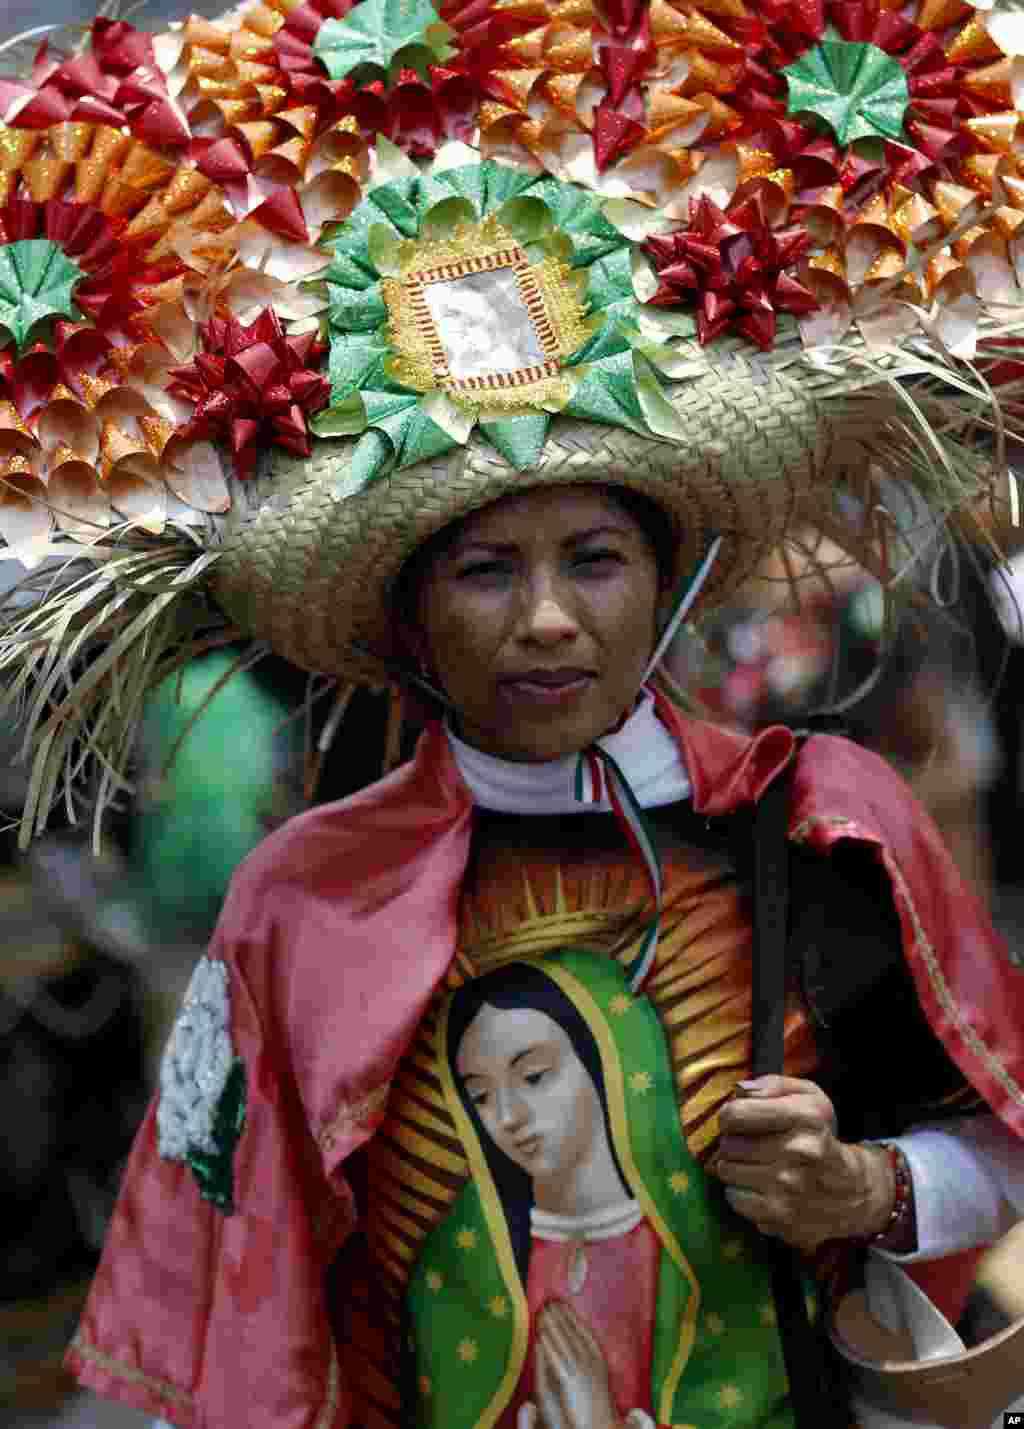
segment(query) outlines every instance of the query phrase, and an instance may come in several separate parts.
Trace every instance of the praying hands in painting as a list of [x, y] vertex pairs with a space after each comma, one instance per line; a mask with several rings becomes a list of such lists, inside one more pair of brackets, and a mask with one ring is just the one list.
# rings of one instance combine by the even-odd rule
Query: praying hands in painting
[[567, 1303], [552, 1301], [540, 1313], [535, 1356], [535, 1383], [536, 1403], [526, 1403], [520, 1409], [517, 1429], [619, 1429], [620, 1421], [613, 1403], [605, 1358], [591, 1330]]

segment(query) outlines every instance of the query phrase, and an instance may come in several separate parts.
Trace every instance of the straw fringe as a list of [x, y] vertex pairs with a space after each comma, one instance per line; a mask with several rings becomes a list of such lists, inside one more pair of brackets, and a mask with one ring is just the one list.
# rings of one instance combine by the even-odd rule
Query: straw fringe
[[[335, 697], [314, 748], [310, 738], [307, 738], [307, 756], [305, 762], [304, 795], [307, 803], [314, 802], [322, 771], [323, 763], [330, 750], [357, 686], [354, 682], [343, 682], [335, 686]], [[311, 714], [311, 702], [307, 701], [307, 715]]]
[[[22, 815], [19, 841], [22, 848], [44, 829], [52, 806], [63, 801], [69, 820], [77, 819], [79, 797], [96, 786], [93, 826], [94, 841], [98, 841], [102, 813], [120, 794], [133, 792], [128, 772], [133, 738], [147, 693], [160, 681], [210, 644], [211, 628], [222, 627], [218, 640], [226, 635], [224, 616], [205, 601], [205, 582], [220, 553], [179, 539], [121, 555], [115, 554], [77, 575], [72, 562], [46, 581], [47, 589], [37, 602], [8, 621], [0, 637], [0, 679], [23, 740], [19, 758], [32, 761], [29, 789]], [[40, 582], [32, 577], [7, 596], [7, 607]]]

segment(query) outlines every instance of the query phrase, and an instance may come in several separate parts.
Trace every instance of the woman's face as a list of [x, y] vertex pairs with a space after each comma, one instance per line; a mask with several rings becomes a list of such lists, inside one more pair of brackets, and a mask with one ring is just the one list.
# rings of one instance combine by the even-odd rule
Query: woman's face
[[410, 635], [418, 655], [425, 659], [458, 712], [462, 737], [485, 752], [520, 761], [544, 761], [579, 752], [616, 724], [635, 699], [655, 640], [659, 577], [654, 547], [640, 524], [598, 485], [568, 488], [540, 488], [496, 503], [462, 521], [455, 542], [432, 561], [419, 590], [418, 629]]
[[502, 1152], [537, 1181], [568, 1184], [581, 1167], [592, 1160], [597, 1140], [606, 1140], [603, 1111], [596, 1088], [563, 1029], [548, 1015], [536, 1009], [499, 1009], [485, 1004], [467, 1028], [458, 1051], [455, 1066], [489, 1136]]

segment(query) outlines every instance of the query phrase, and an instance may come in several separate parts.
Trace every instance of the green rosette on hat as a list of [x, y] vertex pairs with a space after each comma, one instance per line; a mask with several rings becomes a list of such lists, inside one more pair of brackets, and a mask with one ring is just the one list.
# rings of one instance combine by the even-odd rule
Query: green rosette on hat
[[[0, 86], [0, 547], [28, 569], [0, 639], [0, 665], [32, 766], [21, 836], [42, 830], [56, 801], [75, 818], [86, 786], [104, 802], [127, 789], [133, 731], [147, 692], [201, 648], [247, 638], [339, 683], [339, 709], [352, 682], [387, 683], [400, 676], [390, 603], [403, 562], [438, 529], [501, 497], [538, 486], [599, 482], [632, 488], [658, 502], [674, 526], [680, 579], [720, 541], [699, 608], [713, 609], [799, 524], [814, 525], [889, 584], [960, 520], [975, 524], [1007, 486], [1016, 334], [1024, 327], [1016, 233], [1024, 196], [1005, 79], [984, 62], [1004, 31], [980, 37], [951, 17], [940, 43], [932, 7], [899, 19], [856, 0], [714, 16], [666, 1], [508, 15], [491, 6], [245, 2], [222, 21], [187, 20], [153, 36], [104, 18], [62, 52], [59, 39]], [[919, 495], [895, 513], [885, 494], [898, 486]], [[908, 540], [904, 511], [928, 531]], [[987, 381], [1000, 359], [1004, 398]]]
[[368, 429], [353, 454], [343, 491], [355, 493], [377, 477], [445, 454], [466, 443], [474, 425], [511, 467], [524, 472], [539, 465], [554, 412], [605, 422], [642, 433], [676, 434], [676, 426], [659, 381], [679, 368], [679, 355], [657, 339], [665, 332], [693, 333], [693, 319], [646, 314], [634, 291], [634, 244], [605, 216], [596, 197], [577, 186], [486, 159], [464, 145], [450, 144], [423, 170], [382, 139], [377, 144], [378, 182], [330, 241], [335, 257], [324, 276], [328, 286], [332, 405], [313, 420], [313, 431], [326, 436]]

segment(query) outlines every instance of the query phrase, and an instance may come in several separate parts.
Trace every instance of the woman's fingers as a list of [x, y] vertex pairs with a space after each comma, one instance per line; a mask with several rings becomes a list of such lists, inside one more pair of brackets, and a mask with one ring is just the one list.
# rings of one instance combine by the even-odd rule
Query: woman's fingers
[[716, 1174], [726, 1186], [758, 1192], [769, 1197], [776, 1195], [791, 1198], [818, 1193], [822, 1188], [822, 1183], [812, 1168], [782, 1160], [774, 1162], [734, 1161], [720, 1156], [715, 1167]]
[[801, 1079], [773, 1076], [738, 1085], [733, 1097], [722, 1107], [719, 1118], [722, 1136], [754, 1137], [801, 1132], [834, 1131], [836, 1123], [834, 1108], [826, 1093], [814, 1083]]
[[718, 1160], [738, 1164], [775, 1164], [781, 1159], [813, 1166], [823, 1159], [831, 1144], [832, 1133], [823, 1127], [809, 1128], [797, 1127], [783, 1134], [745, 1135], [728, 1134], [721, 1137], [718, 1148]]
[[737, 1083], [734, 1090], [736, 1096], [757, 1098], [761, 1097], [776, 1098], [787, 1095], [804, 1093], [811, 1091], [821, 1093], [818, 1084], [805, 1078], [798, 1078], [781, 1074], [767, 1074], [758, 1078], [746, 1079]]
[[516, 1422], [516, 1429], [540, 1429], [538, 1411], [536, 1406], [530, 1401], [526, 1401], [519, 1409]]
[[835, 1134], [835, 1111], [827, 1095], [815, 1084], [801, 1079], [771, 1076], [740, 1084], [737, 1094], [720, 1112], [721, 1138], [713, 1169], [724, 1183], [730, 1206], [763, 1231], [802, 1249], [811, 1249], [825, 1240], [869, 1233], [885, 1216], [886, 1185], [877, 1161], [866, 1148], [841, 1142]]

